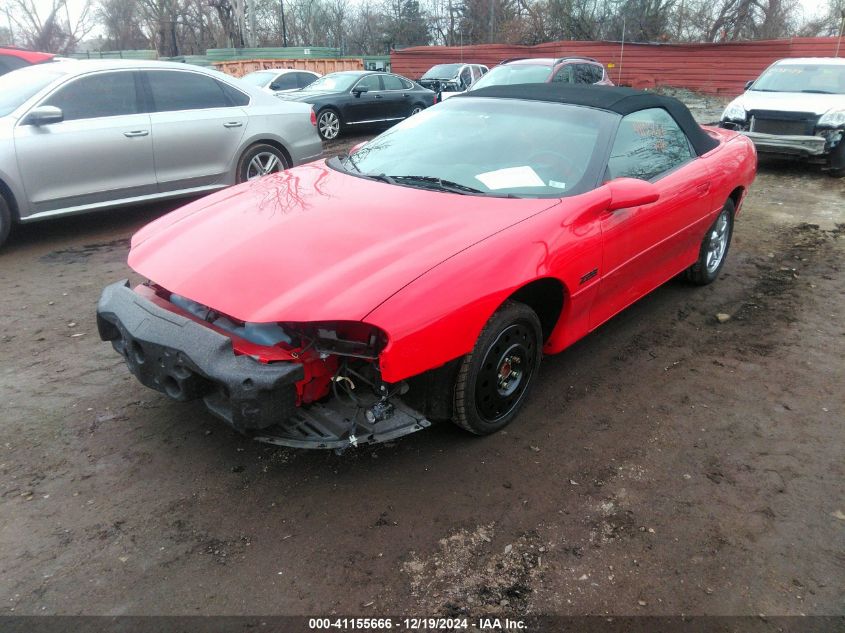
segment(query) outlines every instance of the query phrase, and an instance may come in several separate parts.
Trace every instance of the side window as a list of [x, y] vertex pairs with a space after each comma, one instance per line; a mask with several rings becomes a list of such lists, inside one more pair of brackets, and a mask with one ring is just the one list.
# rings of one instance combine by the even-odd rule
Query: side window
[[582, 84], [590, 84], [595, 83], [593, 78], [592, 65], [588, 64], [575, 64], [575, 83]]
[[305, 87], [316, 81], [317, 77], [314, 75], [309, 73], [299, 72], [301, 73], [296, 73], [297, 77], [298, 85], [299, 88]]
[[570, 64], [562, 67], [556, 72], [553, 78], [552, 83], [574, 83], [574, 79], [573, 72], [574, 65]]
[[0, 54], [0, 73], [9, 72], [16, 69], [22, 68], [29, 65], [29, 63], [22, 59], [12, 55], [6, 55]]
[[271, 84], [271, 90], [289, 90], [299, 88], [298, 78], [297, 77], [298, 73], [286, 73], [277, 77]]
[[472, 74], [470, 68], [468, 67], [464, 67], [460, 74], [460, 83], [463, 88], [467, 88], [471, 85], [472, 81]]
[[603, 67], [596, 65], [589, 65], [592, 73], [592, 83], [597, 83], [601, 81], [604, 77], [604, 72]]
[[401, 81], [404, 89], [409, 90], [414, 88], [414, 84], [411, 81], [404, 78], [400, 78]]
[[244, 93], [223, 82], [217, 82], [223, 91], [230, 105], [235, 106], [247, 106], [250, 102], [250, 97]]
[[155, 111], [159, 112], [228, 107], [228, 102], [220, 84], [212, 78], [198, 73], [183, 71], [144, 71], [148, 80], [153, 99]]
[[81, 77], [61, 86], [41, 104], [60, 108], [63, 112], [65, 121], [136, 114], [139, 110], [137, 99], [134, 71], [100, 73]]
[[400, 78], [394, 75], [387, 74], [382, 76], [383, 81], [385, 90], [403, 90], [403, 84]]
[[382, 90], [381, 85], [379, 78], [379, 75], [369, 75], [362, 78], [355, 86], [366, 87], [370, 92]]
[[688, 139], [672, 117], [663, 108], [654, 108], [636, 112], [626, 116], [621, 120], [608, 164], [609, 178], [628, 177], [650, 180], [692, 159], [692, 153]]

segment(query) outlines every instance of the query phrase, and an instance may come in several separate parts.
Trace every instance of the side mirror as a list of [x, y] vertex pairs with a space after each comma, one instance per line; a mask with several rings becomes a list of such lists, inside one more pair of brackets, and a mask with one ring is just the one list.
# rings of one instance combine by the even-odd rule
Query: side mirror
[[656, 202], [659, 198], [659, 192], [656, 186], [652, 183], [643, 180], [632, 178], [618, 178], [607, 183], [611, 194], [611, 200], [607, 208], [609, 212], [621, 209], [636, 207]]
[[269, 89], [275, 91], [280, 90], [281, 88], [280, 84], [274, 81], [269, 85]]
[[746, 90], [750, 89], [753, 84], [754, 84], [755, 80], [750, 80], [745, 83], [745, 90]]
[[23, 122], [25, 124], [40, 126], [62, 122], [64, 119], [63, 111], [59, 108], [54, 106], [41, 106], [31, 110]]
[[352, 91], [355, 97], [359, 97], [363, 93], [369, 92], [369, 88], [366, 86], [356, 86]]

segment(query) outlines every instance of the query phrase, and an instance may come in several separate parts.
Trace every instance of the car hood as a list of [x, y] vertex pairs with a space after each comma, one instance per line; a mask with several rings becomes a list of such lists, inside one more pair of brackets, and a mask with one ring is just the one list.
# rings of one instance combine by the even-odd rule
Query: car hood
[[242, 321], [257, 322], [340, 320], [359, 320], [400, 289], [451, 256], [508, 227], [559, 203], [557, 199], [505, 199], [435, 192], [377, 182], [335, 171], [321, 161], [230, 188], [194, 202], [147, 225], [134, 236], [128, 262], [135, 271], [165, 288]]
[[746, 111], [755, 110], [769, 110], [791, 112], [811, 112], [817, 115], [821, 115], [835, 108], [845, 108], [845, 95], [806, 93], [774, 92], [768, 92], [748, 90], [738, 99]]

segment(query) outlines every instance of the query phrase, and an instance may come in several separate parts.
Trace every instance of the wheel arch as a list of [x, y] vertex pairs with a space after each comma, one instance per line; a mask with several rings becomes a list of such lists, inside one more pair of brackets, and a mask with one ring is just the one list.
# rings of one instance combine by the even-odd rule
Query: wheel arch
[[734, 202], [735, 209], [739, 209], [740, 204], [745, 194], [746, 190], [744, 186], [738, 186], [729, 194], [728, 198]]
[[282, 152], [289, 166], [293, 166], [293, 162], [291, 154], [284, 144], [280, 140], [273, 138], [259, 137], [250, 140], [244, 147], [240, 154], [238, 161], [238, 165], [245, 154], [252, 148], [257, 145], [264, 144], [272, 146]]
[[548, 340], [560, 320], [567, 301], [568, 292], [564, 284], [556, 278], [550, 277], [543, 277], [527, 283], [509, 295], [506, 300], [516, 301], [525, 304], [535, 312], [540, 320], [544, 342]]
[[19, 208], [16, 198], [13, 192], [3, 179], [0, 179], [0, 194], [8, 205], [10, 213], [14, 222], [20, 221]]
[[344, 122], [344, 116], [342, 110], [340, 106], [333, 104], [327, 103], [320, 105], [314, 105], [315, 113], [318, 118], [323, 112], [327, 110], [331, 110], [336, 113], [342, 125]]

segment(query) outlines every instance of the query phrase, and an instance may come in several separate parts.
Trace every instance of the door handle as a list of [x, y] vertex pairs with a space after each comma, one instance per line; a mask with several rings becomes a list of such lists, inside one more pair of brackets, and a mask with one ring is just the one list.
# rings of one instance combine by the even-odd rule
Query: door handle
[[133, 131], [124, 132], [124, 136], [128, 138], [140, 137], [149, 136], [149, 130], [135, 130]]
[[375, 98], [377, 99], [381, 99], [384, 97], [381, 95], [377, 95], [379, 94], [375, 95]]
[[696, 186], [696, 192], [701, 196], [706, 195], [709, 191], [711, 185], [709, 181], [708, 182], [702, 183]]
[[225, 128], [233, 128], [242, 127], [243, 123], [238, 121], [231, 121], [223, 124]]

